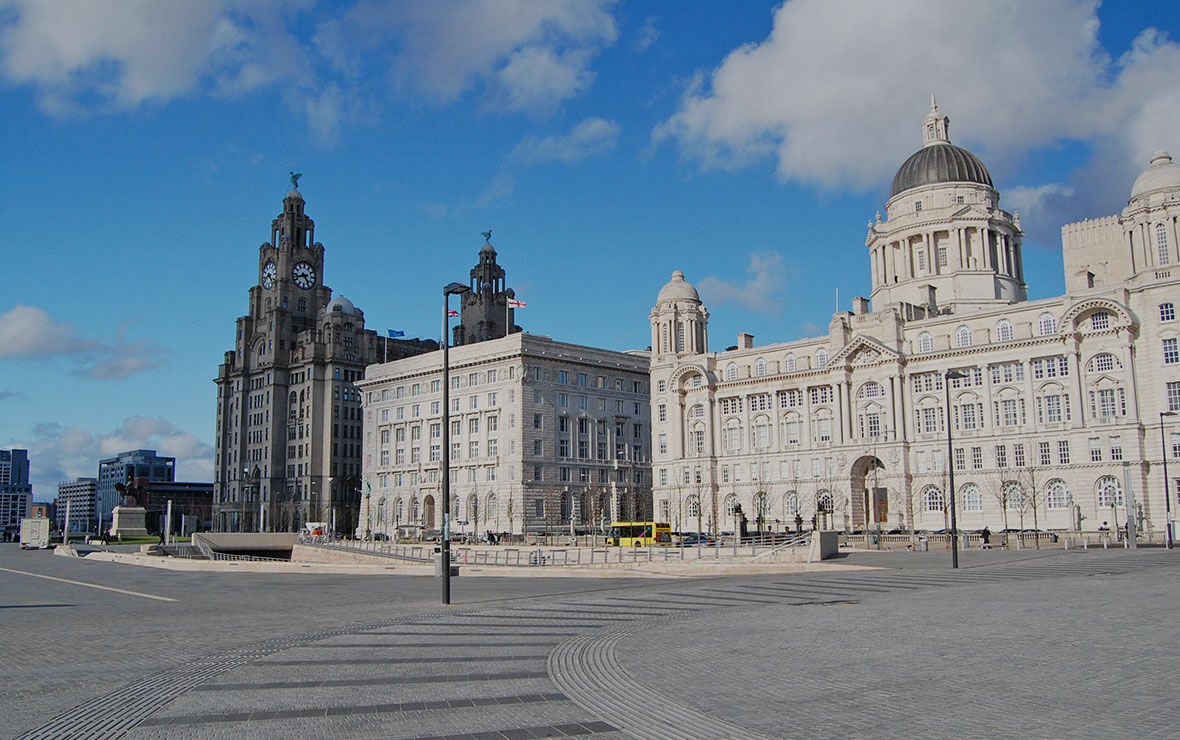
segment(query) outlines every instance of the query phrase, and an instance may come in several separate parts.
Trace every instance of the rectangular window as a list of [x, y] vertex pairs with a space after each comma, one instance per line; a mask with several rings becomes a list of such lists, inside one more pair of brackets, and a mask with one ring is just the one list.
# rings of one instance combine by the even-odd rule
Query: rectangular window
[[659, 486], [667, 486], [667, 482], [668, 478], [667, 473], [667, 469], [661, 468], [659, 471]]
[[1025, 449], [1023, 443], [1017, 443], [1013, 445], [1013, 461], [1015, 467], [1024, 467], [1026, 462], [1025, 457]]
[[824, 442], [831, 440], [832, 430], [832, 421], [830, 417], [824, 417], [817, 420], [817, 437], [819, 441]]
[[995, 456], [997, 468], [1007, 468], [1007, 451], [1005, 445], [997, 445], [995, 448]]
[[559, 439], [558, 444], [558, 457], [567, 458], [570, 456], [570, 445], [568, 439]]
[[543, 427], [541, 414], [533, 414], [533, 428], [538, 429], [542, 429]]
[[469, 458], [479, 458], [479, 441], [469, 441]]
[[1163, 358], [1164, 364], [1175, 364], [1180, 362], [1180, 347], [1178, 347], [1178, 339], [1174, 338], [1167, 338], [1163, 340]]
[[1066, 465], [1070, 463], [1070, 448], [1068, 440], [1058, 440], [1058, 465]]
[[1168, 382], [1166, 385], [1166, 398], [1169, 411], [1180, 411], [1180, 381], [1176, 382]]
[[542, 440], [533, 440], [533, 454], [536, 456], [541, 456], [543, 453], [543, 445]]
[[1090, 458], [1090, 462], [1101, 462], [1103, 458], [1103, 455], [1100, 438], [1089, 438]]
[[954, 451], [954, 465], [956, 470], [964, 470], [966, 466], [966, 457], [964, 448], [956, 448]]
[[441, 456], [441, 445], [435, 444], [431, 444], [429, 452], [431, 462], [436, 462], [440, 460]]
[[1047, 466], [1051, 464], [1051, 448], [1049, 442], [1039, 442], [1038, 446], [1039, 464], [1043, 466]]
[[495, 438], [490, 438], [488, 441], [488, 456], [494, 456], [498, 455], [498, 440]]
[[981, 447], [972, 447], [972, 469], [979, 470], [983, 468], [983, 456]]
[[1112, 436], [1109, 441], [1110, 445], [1110, 453], [1112, 461], [1121, 461], [1123, 458], [1123, 453], [1121, 439], [1119, 436]]
[[789, 444], [798, 444], [800, 441], [800, 423], [797, 421], [790, 421], [786, 423], [786, 436]]
[[666, 404], [659, 404], [657, 408], [657, 417], [658, 421], [662, 422], [666, 421], [667, 413], [667, 408]]
[[559, 406], [562, 408], [569, 408], [569, 398], [568, 394], [562, 393], [559, 396]]

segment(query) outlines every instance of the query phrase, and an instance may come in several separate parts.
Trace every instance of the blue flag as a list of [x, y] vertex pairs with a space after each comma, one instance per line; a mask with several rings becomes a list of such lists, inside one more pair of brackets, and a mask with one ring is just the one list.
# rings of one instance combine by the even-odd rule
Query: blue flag
[[395, 330], [391, 329], [387, 329], [387, 333], [389, 338], [405, 337], [405, 332], [403, 331]]

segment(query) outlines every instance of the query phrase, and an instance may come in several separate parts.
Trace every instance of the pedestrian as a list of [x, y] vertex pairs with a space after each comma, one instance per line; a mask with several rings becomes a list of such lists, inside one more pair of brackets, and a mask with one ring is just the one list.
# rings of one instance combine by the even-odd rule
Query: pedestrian
[[981, 544], [980, 549], [990, 549], [990, 530], [986, 525], [981, 532]]

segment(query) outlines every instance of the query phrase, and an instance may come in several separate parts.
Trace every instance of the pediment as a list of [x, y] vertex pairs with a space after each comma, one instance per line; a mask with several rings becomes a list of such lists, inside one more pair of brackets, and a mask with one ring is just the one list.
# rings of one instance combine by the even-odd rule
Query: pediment
[[829, 360], [829, 365], [863, 366], [894, 361], [899, 357], [898, 353], [872, 338], [859, 335], [855, 336]]

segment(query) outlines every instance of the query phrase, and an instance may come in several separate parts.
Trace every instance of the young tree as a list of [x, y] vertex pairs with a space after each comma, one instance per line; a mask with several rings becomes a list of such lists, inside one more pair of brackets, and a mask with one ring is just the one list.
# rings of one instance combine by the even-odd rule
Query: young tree
[[509, 534], [513, 534], [514, 532], [515, 508], [514, 499], [510, 494], [505, 503], [505, 513], [508, 523]]
[[1030, 447], [1027, 460], [1022, 472], [1023, 482], [1027, 483], [1023, 491], [1023, 504], [1032, 511], [1035, 534], [1035, 548], [1040, 549], [1039, 510], [1045, 499], [1044, 480], [1046, 473], [1040, 463], [1039, 450]]
[[1001, 470], [984, 479], [984, 483], [981, 487], [999, 507], [1003, 516], [1005, 546], [1007, 546], [1010, 539], [1008, 514], [1009, 510], [1009, 498], [1012, 492], [1008, 481], [1005, 476], [1005, 471]]

